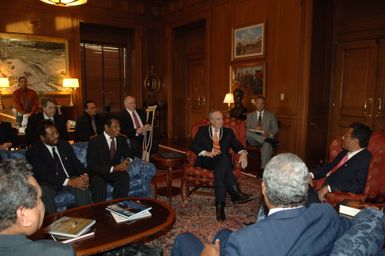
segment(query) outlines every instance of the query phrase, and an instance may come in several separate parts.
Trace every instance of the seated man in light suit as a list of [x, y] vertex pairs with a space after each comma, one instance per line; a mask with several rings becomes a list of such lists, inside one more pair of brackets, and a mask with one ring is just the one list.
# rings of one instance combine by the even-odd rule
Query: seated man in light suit
[[[247, 115], [247, 129], [246, 138], [248, 143], [252, 146], [256, 146], [261, 148], [261, 169], [263, 170], [268, 161], [271, 159], [273, 148], [272, 142], [275, 143], [272, 139], [276, 136], [279, 131], [277, 120], [275, 116], [272, 112], [265, 110], [265, 98], [262, 96], [258, 96], [256, 100], [256, 111], [252, 112]], [[255, 130], [257, 131], [250, 131]]]
[[199, 239], [190, 233], [179, 235], [176, 239], [172, 251], [173, 256], [190, 255], [188, 256], [207, 255], [211, 256], [218, 255], [240, 255], [244, 256], [255, 255], [329, 255], [336, 240], [346, 232], [351, 226], [350, 220], [338, 216], [335, 210], [328, 204], [313, 204], [308, 208], [304, 207], [307, 195], [308, 185], [308, 170], [304, 162], [295, 155], [287, 153], [274, 157], [266, 166], [263, 176], [262, 191], [266, 205], [269, 209], [268, 216], [264, 219], [234, 232], [227, 229], [221, 230], [217, 236], [220, 240], [211, 245], [204, 246]]
[[31, 235], [37, 231], [41, 226], [43, 222], [45, 209], [41, 199], [42, 195], [42, 190], [32, 174], [30, 166], [25, 160], [5, 160], [0, 166], [0, 256], [26, 256], [49, 255], [74, 256], [75, 254], [72, 245], [59, 243], [51, 240], [32, 241], [26, 237]]

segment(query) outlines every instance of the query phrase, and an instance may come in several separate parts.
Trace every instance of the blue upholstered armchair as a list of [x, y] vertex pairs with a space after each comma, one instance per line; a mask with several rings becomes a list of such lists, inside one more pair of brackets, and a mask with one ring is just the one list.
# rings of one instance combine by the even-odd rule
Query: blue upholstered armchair
[[[156, 170], [155, 166], [151, 163], [142, 160], [138, 158], [135, 158], [129, 167], [128, 171], [130, 179], [130, 185], [128, 196], [145, 197], [149, 197], [151, 194], [151, 179], [155, 174]], [[74, 196], [70, 193], [66, 192], [56, 194], [58, 195], [55, 198], [55, 203], [57, 207], [58, 211], [65, 210], [69, 206], [75, 204], [75, 200]], [[77, 142], [72, 145], [75, 153], [77, 157], [80, 161], [86, 168], [87, 165], [86, 157], [87, 151], [88, 142]], [[0, 156], [4, 159], [20, 159], [25, 158], [26, 149], [23, 150], [11, 151], [0, 150]], [[112, 186], [108, 185], [108, 195], [107, 199], [112, 199]]]

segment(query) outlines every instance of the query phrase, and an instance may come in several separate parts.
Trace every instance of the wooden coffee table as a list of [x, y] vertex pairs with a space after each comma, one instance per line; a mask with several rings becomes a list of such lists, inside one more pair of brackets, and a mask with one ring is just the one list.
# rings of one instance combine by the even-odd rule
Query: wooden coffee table
[[[43, 229], [56, 220], [63, 216], [80, 217], [94, 219], [96, 220], [95, 229], [95, 234], [93, 237], [72, 243], [76, 251], [77, 255], [91, 255], [107, 251], [130, 244], [134, 242], [142, 241], [146, 238], [172, 226], [175, 220], [175, 211], [167, 204], [157, 200], [152, 199], [134, 198], [130, 198], [113, 200], [81, 207], [72, 209], [47, 216], [44, 220], [42, 228], [30, 238], [33, 240], [46, 239], [50, 239], [49, 235], [44, 233]], [[142, 219], [132, 222], [116, 223], [112, 216], [105, 208], [106, 206], [125, 199], [138, 200], [152, 207], [151, 214], [153, 215], [149, 218]]]

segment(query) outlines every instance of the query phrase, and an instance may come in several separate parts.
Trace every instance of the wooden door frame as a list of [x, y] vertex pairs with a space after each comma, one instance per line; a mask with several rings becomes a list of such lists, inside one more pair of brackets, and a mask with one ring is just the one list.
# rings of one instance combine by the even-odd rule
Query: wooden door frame
[[[173, 103], [173, 88], [174, 84], [173, 77], [173, 62], [174, 54], [172, 50], [175, 44], [175, 33], [177, 28], [199, 21], [204, 20], [205, 22], [205, 48], [206, 52], [205, 57], [205, 69], [209, 75], [210, 73], [210, 56], [211, 30], [211, 25], [212, 15], [210, 10], [206, 10], [202, 12], [195, 12], [183, 17], [183, 19], [176, 21], [172, 23], [168, 23], [166, 28], [167, 38], [167, 44], [166, 67], [167, 71], [165, 80], [168, 81], [169, 86], [167, 88], [168, 113], [167, 114], [168, 118], [167, 123], [167, 134], [168, 138], [172, 138], [174, 134], [173, 127], [173, 115], [172, 111]], [[209, 78], [207, 75], [204, 80], [206, 91], [207, 96], [206, 101], [206, 106], [209, 106], [210, 101], [208, 83], [209, 85]]]

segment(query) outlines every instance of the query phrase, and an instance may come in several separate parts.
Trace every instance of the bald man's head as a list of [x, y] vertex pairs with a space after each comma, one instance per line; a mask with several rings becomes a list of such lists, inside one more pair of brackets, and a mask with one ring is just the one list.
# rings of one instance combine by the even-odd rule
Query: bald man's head
[[135, 98], [131, 96], [127, 96], [124, 101], [124, 104], [125, 108], [131, 111], [134, 111], [136, 107], [136, 100]]

